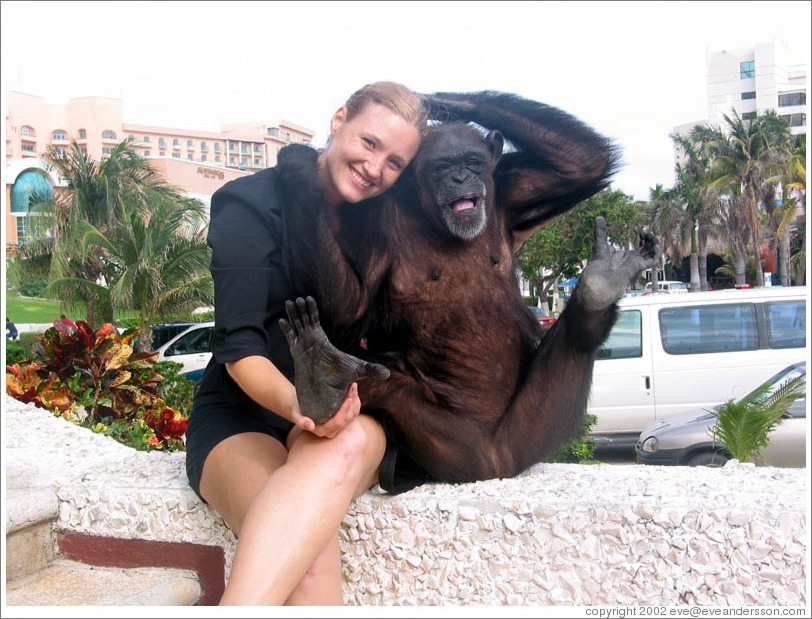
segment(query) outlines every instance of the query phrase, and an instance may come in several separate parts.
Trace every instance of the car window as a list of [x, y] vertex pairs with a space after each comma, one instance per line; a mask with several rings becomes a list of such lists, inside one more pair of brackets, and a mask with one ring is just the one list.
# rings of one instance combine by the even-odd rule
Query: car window
[[773, 302], [765, 304], [768, 329], [768, 340], [770, 348], [802, 348], [806, 346], [806, 301]]
[[203, 353], [210, 351], [210, 338], [212, 331], [212, 327], [204, 327], [187, 332], [180, 336], [170, 347], [172, 353], [177, 355]]
[[619, 311], [619, 316], [606, 341], [597, 352], [597, 359], [620, 359], [642, 357], [642, 313], [638, 310]]
[[660, 309], [659, 316], [663, 349], [668, 353], [673, 355], [754, 350], [758, 348], [758, 335], [755, 308], [752, 303], [718, 305]]

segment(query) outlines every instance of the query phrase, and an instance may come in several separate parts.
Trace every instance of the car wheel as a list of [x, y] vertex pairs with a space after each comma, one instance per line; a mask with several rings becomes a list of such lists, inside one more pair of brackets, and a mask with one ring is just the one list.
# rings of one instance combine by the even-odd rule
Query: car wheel
[[715, 452], [702, 452], [690, 458], [687, 462], [687, 466], [699, 466], [720, 467], [725, 465], [725, 464], [730, 458], [723, 453]]

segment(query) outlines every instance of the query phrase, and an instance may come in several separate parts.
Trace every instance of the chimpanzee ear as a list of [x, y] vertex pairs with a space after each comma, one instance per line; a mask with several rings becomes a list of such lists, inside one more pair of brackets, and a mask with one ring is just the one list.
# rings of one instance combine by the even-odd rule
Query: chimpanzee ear
[[486, 136], [485, 140], [492, 155], [494, 164], [498, 162], [503, 153], [504, 139], [501, 133], [496, 130], [492, 130]]

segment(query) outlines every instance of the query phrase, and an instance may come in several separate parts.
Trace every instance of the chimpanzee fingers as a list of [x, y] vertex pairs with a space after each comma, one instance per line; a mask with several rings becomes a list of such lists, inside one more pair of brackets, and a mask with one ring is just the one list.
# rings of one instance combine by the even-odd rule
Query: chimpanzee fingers
[[368, 378], [382, 379], [383, 380], [388, 379], [390, 375], [390, 370], [384, 366], [379, 364], [360, 361], [357, 369], [359, 379]]
[[659, 241], [658, 237], [648, 230], [644, 232], [641, 232], [639, 236], [640, 240], [638, 251], [639, 254], [646, 257], [656, 258], [659, 251]]
[[605, 219], [601, 216], [600, 216], [595, 219], [594, 233], [593, 260], [605, 259], [609, 254], [609, 249], [607, 240]]
[[293, 347], [296, 342], [296, 335], [293, 330], [290, 324], [287, 320], [283, 319], [279, 319], [279, 324], [288, 342], [289, 347]]
[[316, 302], [314, 298], [308, 295], [305, 300], [307, 313], [307, 316], [312, 327], [320, 327], [320, 322], [319, 315]]
[[297, 304], [299, 300], [298, 298], [296, 303], [292, 301], [288, 300], [285, 303], [285, 307], [289, 322], [296, 334], [300, 334], [303, 330], [303, 326], [300, 315], [299, 309]]

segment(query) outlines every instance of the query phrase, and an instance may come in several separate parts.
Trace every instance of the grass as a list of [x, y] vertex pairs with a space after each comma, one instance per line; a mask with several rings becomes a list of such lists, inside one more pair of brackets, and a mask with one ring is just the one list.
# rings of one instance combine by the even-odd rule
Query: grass
[[[84, 311], [73, 313], [65, 310], [58, 300], [26, 297], [20, 297], [7, 292], [5, 300], [6, 306], [6, 316], [16, 324], [49, 324], [63, 314], [74, 320], [82, 320], [86, 319]], [[131, 316], [134, 312], [122, 312], [121, 317], [125, 318]]]
[[37, 324], [50, 323], [54, 320], [59, 318], [62, 313], [68, 314], [61, 306], [59, 301], [46, 299], [19, 297], [11, 294], [7, 294], [5, 299], [6, 303], [6, 315], [10, 320], [16, 324], [20, 324], [33, 323]]

